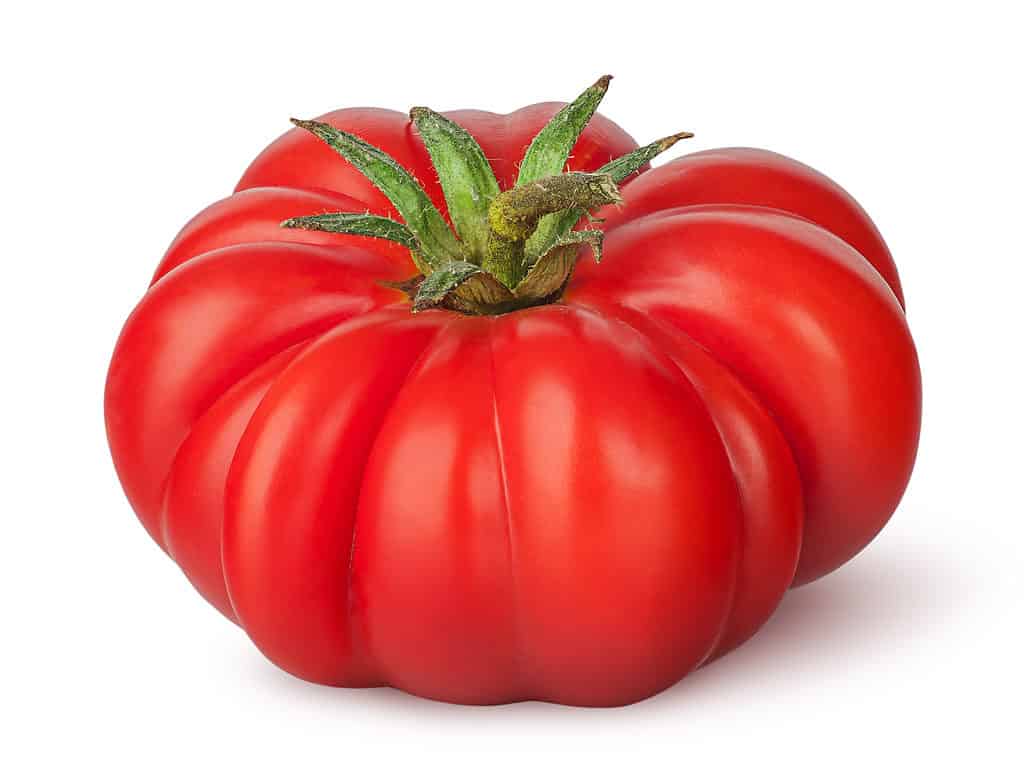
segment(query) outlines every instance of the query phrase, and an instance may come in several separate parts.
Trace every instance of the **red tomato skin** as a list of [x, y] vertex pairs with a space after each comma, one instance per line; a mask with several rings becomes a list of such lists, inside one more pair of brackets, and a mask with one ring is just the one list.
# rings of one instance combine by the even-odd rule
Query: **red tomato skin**
[[728, 652], [750, 637], [768, 620], [792, 582], [800, 553], [803, 527], [803, 496], [799, 474], [788, 444], [777, 423], [755, 395], [725, 366], [688, 336], [678, 331], [672, 331], [629, 309], [601, 301], [601, 311], [649, 335], [658, 348], [667, 355], [694, 386], [711, 415], [730, 461], [741, 501], [742, 527], [741, 559], [737, 575], [737, 589], [728, 620], [715, 648], [713, 658]]
[[183, 263], [206, 252], [235, 245], [272, 241], [341, 247], [351, 246], [382, 254], [392, 260], [397, 267], [404, 267], [409, 277], [417, 272], [407, 250], [396, 244], [371, 238], [324, 232], [281, 228], [280, 223], [288, 218], [332, 212], [365, 212], [370, 210], [365, 203], [342, 194], [280, 187], [265, 187], [242, 191], [211, 205], [187, 223], [168, 248], [153, 277], [152, 284]]
[[179, 449], [171, 466], [162, 509], [160, 532], [167, 551], [180, 566], [200, 593], [230, 619], [238, 621], [226, 587], [222, 553], [222, 531], [224, 520], [225, 485], [229, 468], [244, 432], [266, 391], [305, 343], [302, 342], [277, 354], [233, 386], [198, 418]]
[[853, 246], [883, 276], [902, 306], [904, 302], [899, 276], [890, 252], [878, 230], [861, 206], [836, 183], [817, 171], [785, 156], [761, 149], [745, 148], [727, 148], [704, 151], [681, 157], [625, 184], [622, 192], [627, 204], [621, 208], [605, 208], [600, 215], [607, 220], [604, 226], [606, 231], [649, 214], [684, 206], [715, 204], [754, 205], [782, 210], [817, 224]]
[[[920, 379], [895, 267], [875, 227], [852, 198], [824, 176], [784, 157], [748, 148], [701, 152], [637, 176], [624, 185], [625, 207], [607, 210], [605, 260], [599, 268], [584, 260], [561, 303], [495, 317], [467, 317], [440, 310], [412, 316], [402, 295], [380, 284], [414, 274], [407, 253], [379, 240], [282, 229], [283, 218], [342, 209], [394, 215], [385, 198], [345, 162], [309, 134], [293, 129], [269, 146], [244, 174], [234, 194], [192, 219], [173, 242], [115, 346], [105, 399], [108, 435], [118, 474], [141, 521], [210, 602], [241, 626], [271, 660], [302, 679], [342, 686], [389, 685], [440, 700], [480, 704], [535, 699], [578, 705], [619, 705], [645, 698], [743, 642], [768, 619], [787, 588], [825, 574], [853, 556], [885, 523], [902, 494], [913, 462], [920, 419]], [[562, 104], [539, 104], [505, 116], [473, 110], [448, 113], [478, 138], [504, 189], [514, 184], [518, 160], [534, 135]], [[443, 212], [444, 202], [425, 150], [403, 113], [349, 108], [322, 117], [377, 144], [412, 170]], [[636, 147], [627, 133], [598, 115], [575, 147], [569, 168], [589, 171]]]
[[[354, 550], [354, 581], [365, 617], [369, 649], [387, 683], [423, 696], [475, 703], [514, 699], [540, 699], [580, 705], [618, 705], [642, 699], [664, 689], [698, 665], [713, 649], [727, 619], [735, 584], [740, 532], [738, 496], [727, 457], [709, 415], [686, 378], [640, 334], [618, 322], [576, 307], [546, 306], [491, 320], [456, 320], [409, 379], [378, 436], [364, 478]], [[449, 395], [453, 386], [472, 389], [453, 403]]]
[[[714, 424], [686, 377], [639, 332], [587, 310], [552, 306], [497, 319], [473, 319], [442, 313], [413, 318], [395, 309], [340, 326], [307, 349], [280, 374], [247, 427], [230, 468], [222, 549], [228, 586], [239, 621], [268, 657], [296, 675], [323, 683], [354, 686], [387, 684], [429, 697], [475, 704], [538, 698], [581, 705], [622, 704], [642, 699], [674, 683], [709, 655], [723, 631], [733, 599], [741, 531], [737, 485]], [[377, 364], [353, 377], [351, 365]], [[573, 482], [556, 478], [561, 472], [577, 472]], [[452, 386], [468, 388], [452, 402]]]
[[133, 508], [155, 540], [165, 547], [161, 528], [164, 486], [176, 453], [197, 421], [229, 388], [279, 353], [318, 334], [336, 324], [402, 296], [380, 285], [378, 279], [401, 278], [384, 256], [352, 249], [341, 253], [322, 247], [283, 243], [237, 245], [204, 254], [152, 286], [126, 323], [118, 341], [107, 380], [105, 402], [108, 437], [120, 479]]
[[381, 424], [408, 372], [437, 330], [437, 317], [411, 317], [406, 308], [360, 318], [321, 337], [288, 366], [260, 404], [238, 446], [227, 482], [222, 551], [227, 584], [234, 608], [249, 635], [271, 660], [299, 676], [323, 683], [360, 686], [379, 682], [360, 648], [359, 633], [351, 626], [352, 610], [347, 590], [352, 573], [352, 548], [365, 462]]
[[806, 221], [778, 211], [756, 207], [708, 205], [659, 212], [610, 230], [602, 266], [581, 266], [567, 299], [614, 299], [622, 305], [694, 338], [745, 383], [775, 417], [792, 450], [801, 476], [805, 510], [802, 551], [794, 583], [806, 583], [835, 569], [860, 551], [883, 527], [901, 498], [914, 463], [920, 427], [921, 387], [916, 351], [902, 309], [892, 291], [858, 252], [834, 235]]

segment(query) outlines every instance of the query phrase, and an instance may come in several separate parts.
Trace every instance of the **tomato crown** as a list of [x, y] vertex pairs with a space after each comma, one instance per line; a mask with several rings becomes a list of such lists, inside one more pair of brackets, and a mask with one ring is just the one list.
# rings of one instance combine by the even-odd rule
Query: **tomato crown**
[[414, 312], [440, 306], [468, 314], [491, 315], [558, 300], [571, 277], [581, 246], [589, 246], [600, 262], [603, 233], [595, 229], [574, 230], [576, 224], [594, 208], [622, 202], [617, 184], [680, 140], [693, 136], [688, 132], [676, 133], [613, 160], [592, 173], [564, 171], [571, 152], [607, 91], [611, 76], [603, 76], [549, 120], [533, 139], [521, 162], [515, 187], [502, 192], [492, 168], [476, 140], [463, 127], [427, 107], [414, 107], [409, 114], [430, 156], [443, 191], [453, 230], [412, 174], [384, 152], [359, 137], [323, 122], [292, 119], [293, 124], [314, 134], [355, 167], [388, 198], [403, 221], [371, 214], [331, 213], [291, 218], [282, 223], [283, 227], [362, 235], [397, 242], [409, 250], [420, 274], [398, 286], [411, 297]]

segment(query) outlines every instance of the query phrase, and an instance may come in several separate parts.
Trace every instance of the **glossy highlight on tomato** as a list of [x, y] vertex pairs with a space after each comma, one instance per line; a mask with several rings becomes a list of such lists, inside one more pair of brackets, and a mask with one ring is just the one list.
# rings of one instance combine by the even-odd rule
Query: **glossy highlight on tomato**
[[[814, 580], [848, 561], [884, 527], [904, 492], [915, 458], [921, 414], [920, 376], [897, 271], [885, 243], [860, 205], [830, 179], [790, 159], [754, 148], [705, 151], [627, 176], [617, 191], [622, 202], [593, 211], [604, 240], [600, 265], [587, 250], [558, 293], [499, 314], [477, 315], [443, 306], [413, 312], [403, 283], [425, 269], [408, 247], [367, 235], [281, 227], [288, 218], [339, 211], [402, 219], [401, 210], [354, 165], [312, 133], [296, 127], [271, 144], [246, 170], [233, 195], [204, 210], [176, 236], [118, 339], [107, 382], [105, 408], [110, 448], [125, 492], [140, 521], [206, 599], [241, 627], [272, 662], [305, 680], [347, 687], [390, 685], [422, 696], [460, 703], [498, 703], [534, 699], [577, 705], [621, 705], [651, 696], [750, 637], [768, 619], [789, 587]], [[345, 109], [318, 120], [369, 142], [411, 173], [446, 220], [453, 218], [429, 149], [407, 115], [380, 109]], [[478, 142], [502, 193], [513, 189], [532, 140], [565, 105], [545, 102], [505, 115], [470, 110], [444, 113]], [[570, 169], [591, 173], [638, 147], [615, 123], [596, 113], [571, 141]]]

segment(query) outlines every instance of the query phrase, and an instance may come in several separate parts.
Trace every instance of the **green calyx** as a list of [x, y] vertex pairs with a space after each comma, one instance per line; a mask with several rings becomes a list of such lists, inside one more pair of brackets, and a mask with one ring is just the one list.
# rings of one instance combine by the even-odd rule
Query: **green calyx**
[[395, 286], [410, 295], [413, 311], [441, 307], [471, 315], [494, 315], [557, 300], [570, 279], [580, 246], [588, 245], [599, 262], [603, 233], [592, 229], [573, 231], [576, 224], [592, 209], [623, 202], [617, 184], [690, 133], [679, 133], [634, 150], [591, 173], [563, 172], [571, 152], [608, 88], [610, 76], [604, 76], [556, 114], [532, 141], [521, 162], [516, 187], [502, 192], [491, 167], [478, 143], [466, 130], [440, 114], [423, 107], [413, 108], [409, 114], [430, 156], [443, 191], [454, 232], [411, 173], [384, 152], [356, 136], [322, 122], [292, 120], [295, 125], [313, 133], [354, 166], [390, 200], [402, 221], [371, 214], [331, 213], [291, 218], [282, 223], [283, 227], [359, 235], [393, 241], [407, 248], [421, 275]]

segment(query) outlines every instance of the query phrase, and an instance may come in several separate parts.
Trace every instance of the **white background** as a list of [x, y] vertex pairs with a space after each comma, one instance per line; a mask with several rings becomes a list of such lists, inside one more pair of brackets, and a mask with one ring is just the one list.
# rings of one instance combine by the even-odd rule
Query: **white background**
[[[319, 5], [245, 3], [17, 4], [2, 12], [0, 173], [2, 337], [0, 594], [2, 598], [0, 772], [5, 775], [337, 775], [391, 769], [397, 774], [613, 774], [857, 775], [926, 774], [1020, 775], [1023, 513], [1021, 379], [1024, 282], [1020, 25], [1009, 2], [935, 3], [580, 3], [571, 11], [555, 1], [399, 4], [334, 2]], [[865, 205], [885, 235], [900, 267], [924, 374], [925, 416], [919, 463], [903, 505], [874, 545], [839, 572], [789, 596], [765, 630], [740, 650], [652, 700], [619, 710], [581, 710], [538, 704], [472, 709], [423, 701], [390, 690], [350, 691], [315, 687], [290, 678], [267, 663], [240, 632], [205, 604], [139, 527], [118, 487], [105, 446], [101, 399], [105, 368], [118, 331], [174, 232], [199, 208], [229, 192], [250, 158], [288, 126], [285, 119], [349, 105], [475, 107], [504, 111], [538, 100], [571, 98], [604, 71], [617, 77], [602, 109], [643, 142], [683, 128], [697, 132], [686, 151], [725, 145], [764, 146], [801, 159], [838, 180]]]

